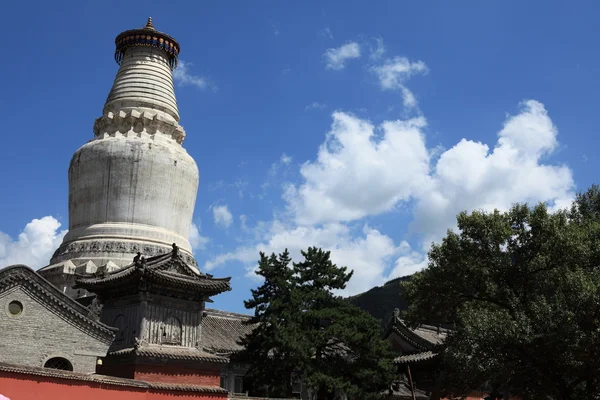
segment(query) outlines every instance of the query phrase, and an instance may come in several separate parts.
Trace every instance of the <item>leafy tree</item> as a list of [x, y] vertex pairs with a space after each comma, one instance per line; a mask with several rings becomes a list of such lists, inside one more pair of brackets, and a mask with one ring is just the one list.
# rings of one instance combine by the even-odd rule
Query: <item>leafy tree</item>
[[287, 251], [278, 257], [261, 255], [258, 274], [266, 278], [264, 284], [252, 292], [252, 298], [245, 303], [246, 308], [254, 309], [255, 315], [249, 322], [259, 324], [257, 328], [241, 342], [246, 348], [237, 356], [249, 366], [249, 376], [253, 392], [262, 394], [261, 388], [268, 388], [267, 392], [281, 396], [291, 396], [291, 381], [297, 376], [312, 390], [318, 400], [333, 399], [336, 393], [343, 392], [352, 398], [370, 399], [379, 397], [393, 379], [393, 354], [388, 343], [382, 339], [378, 321], [365, 312], [336, 295], [334, 291], [344, 289], [352, 274], [344, 267], [339, 267], [331, 262], [329, 252], [312, 247], [302, 253], [304, 261], [288, 266], [290, 260]]
[[474, 389], [485, 387], [503, 390], [508, 389], [525, 399], [600, 399], [600, 190], [594, 186], [585, 193], [578, 195], [570, 209], [551, 213], [543, 203], [530, 209], [527, 205], [516, 205], [508, 212], [484, 212], [462, 213], [457, 217], [459, 232], [450, 231], [440, 244], [433, 244], [429, 254], [429, 266], [404, 285], [404, 295], [410, 305], [405, 317], [413, 324], [429, 321], [446, 322], [455, 325], [454, 333], [449, 336], [443, 358], [443, 389], [454, 394], [465, 394]]

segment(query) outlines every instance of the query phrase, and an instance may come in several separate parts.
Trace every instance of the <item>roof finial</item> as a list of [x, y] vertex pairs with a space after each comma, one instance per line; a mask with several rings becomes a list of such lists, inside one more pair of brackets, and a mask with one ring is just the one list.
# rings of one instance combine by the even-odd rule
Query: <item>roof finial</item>
[[148, 17], [148, 20], [144, 28], [142, 29], [148, 29], [155, 30], [155, 29], [152, 22], [152, 17]]
[[175, 242], [174, 244], [173, 242], [172, 247], [172, 256], [174, 257], [178, 255], [178, 247]]

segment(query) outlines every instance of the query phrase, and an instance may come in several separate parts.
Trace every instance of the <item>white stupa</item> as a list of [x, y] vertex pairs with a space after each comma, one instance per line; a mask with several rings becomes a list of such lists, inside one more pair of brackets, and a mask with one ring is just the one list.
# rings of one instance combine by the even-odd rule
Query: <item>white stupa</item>
[[186, 133], [181, 125], [171, 72], [176, 68], [180, 46], [174, 38], [155, 30], [150, 17], [144, 28], [126, 31], [117, 36], [115, 58], [120, 67], [104, 107], [102, 116], [94, 122], [94, 138], [76, 151], [69, 165], [69, 231], [47, 266], [38, 271], [62, 290], [75, 296], [71, 288], [74, 274], [105, 269], [109, 271], [130, 264], [138, 251], [146, 257], [170, 251], [174, 242], [191, 264], [196, 265], [192, 255], [189, 235], [199, 180], [199, 172], [195, 162], [182, 146]]

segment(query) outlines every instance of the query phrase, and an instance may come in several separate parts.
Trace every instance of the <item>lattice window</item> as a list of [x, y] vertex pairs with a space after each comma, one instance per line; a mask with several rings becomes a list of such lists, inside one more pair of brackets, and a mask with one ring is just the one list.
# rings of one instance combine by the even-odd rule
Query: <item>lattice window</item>
[[172, 316], [166, 319], [163, 329], [162, 340], [162, 344], [178, 345], [182, 345], [182, 326], [180, 321], [176, 317]]
[[44, 363], [44, 368], [55, 369], [60, 370], [73, 371], [73, 367], [70, 361], [64, 358], [60, 357], [55, 357], [46, 361], [45, 365]]

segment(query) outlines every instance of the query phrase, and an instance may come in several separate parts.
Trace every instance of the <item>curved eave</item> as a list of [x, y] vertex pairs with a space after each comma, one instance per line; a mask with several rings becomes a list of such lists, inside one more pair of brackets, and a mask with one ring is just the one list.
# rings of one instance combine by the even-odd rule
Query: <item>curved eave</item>
[[209, 296], [232, 290], [229, 283], [231, 278], [216, 279], [212, 278], [190, 278], [183, 276], [174, 276], [159, 270], [147, 270], [143, 272], [132, 268], [132, 271], [127, 271], [119, 276], [110, 276], [106, 278], [100, 278], [80, 279], [76, 280], [76, 287], [85, 289], [92, 292], [99, 293], [129, 287], [138, 287], [143, 280], [149, 285], [175, 290], [179, 289]]
[[397, 365], [402, 364], [416, 363], [431, 360], [439, 356], [439, 354], [431, 351], [425, 351], [423, 352], [407, 354], [397, 357], [394, 359], [393, 363]]

